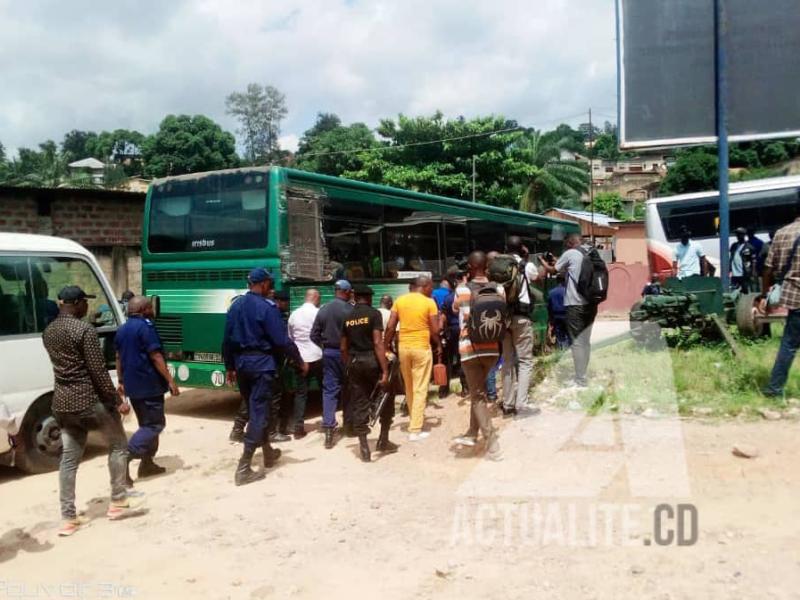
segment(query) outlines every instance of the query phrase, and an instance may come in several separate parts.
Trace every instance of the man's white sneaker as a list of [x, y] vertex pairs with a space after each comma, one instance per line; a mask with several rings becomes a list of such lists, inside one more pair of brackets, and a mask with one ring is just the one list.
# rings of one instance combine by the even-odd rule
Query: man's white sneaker
[[429, 437], [430, 433], [425, 431], [413, 433], [409, 433], [409, 442], [414, 442], [421, 441]]
[[454, 443], [462, 446], [473, 447], [476, 445], [476, 438], [469, 435], [464, 435], [456, 437], [453, 441]]

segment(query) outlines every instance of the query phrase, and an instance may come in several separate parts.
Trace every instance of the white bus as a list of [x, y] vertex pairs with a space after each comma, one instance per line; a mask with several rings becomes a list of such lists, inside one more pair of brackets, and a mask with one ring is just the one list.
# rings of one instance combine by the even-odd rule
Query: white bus
[[97, 328], [109, 368], [114, 369], [113, 335], [124, 319], [120, 304], [115, 299], [109, 284], [91, 253], [77, 243], [64, 239], [35, 235], [0, 233], [0, 464], [15, 466], [32, 473], [57, 469], [61, 450], [60, 431], [51, 414], [51, 401], [54, 382], [52, 367], [41, 339], [41, 333], [58, 312], [57, 294], [64, 285], [78, 285], [97, 298], [90, 301], [87, 319]]
[[[649, 269], [663, 279], [671, 274], [675, 245], [679, 242], [681, 229], [685, 226], [692, 232], [692, 239], [701, 246], [709, 262], [719, 271], [720, 250], [718, 228], [718, 191], [713, 191], [655, 198], [646, 201], [646, 223]], [[760, 239], [766, 241], [769, 233], [793, 221], [797, 215], [797, 209], [800, 198], [800, 175], [733, 183], [730, 187], [729, 197], [730, 207], [730, 232], [739, 227], [753, 228]], [[735, 241], [735, 236], [731, 235], [728, 246]]]

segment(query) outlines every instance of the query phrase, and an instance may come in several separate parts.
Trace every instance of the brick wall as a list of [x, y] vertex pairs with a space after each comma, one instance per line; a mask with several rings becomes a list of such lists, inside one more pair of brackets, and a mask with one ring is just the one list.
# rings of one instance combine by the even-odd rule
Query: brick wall
[[2, 204], [0, 207], [0, 231], [20, 233], [39, 233], [40, 226], [37, 205], [37, 201], [32, 197], [11, 197], [9, 198], [2, 198]]
[[[83, 245], [94, 254], [118, 297], [126, 288], [141, 293], [141, 263], [140, 252], [143, 210], [145, 194], [104, 190], [76, 190], [41, 188], [18, 188], [0, 187], [0, 232], [27, 233], [58, 236], [73, 240]], [[113, 250], [123, 254], [122, 260], [115, 261], [111, 259]]]
[[137, 200], [119, 199], [112, 200], [75, 197], [68, 197], [55, 201], [52, 205], [52, 228], [54, 235], [66, 237], [86, 246], [139, 246], [141, 242], [142, 226], [143, 202]]

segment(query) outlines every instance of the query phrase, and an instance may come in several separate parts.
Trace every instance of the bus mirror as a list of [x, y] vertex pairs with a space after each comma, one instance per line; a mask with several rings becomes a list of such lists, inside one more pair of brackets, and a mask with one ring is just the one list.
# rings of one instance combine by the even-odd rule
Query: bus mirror
[[149, 297], [152, 304], [154, 314], [154, 318], [158, 318], [160, 315], [160, 297], [156, 295]]

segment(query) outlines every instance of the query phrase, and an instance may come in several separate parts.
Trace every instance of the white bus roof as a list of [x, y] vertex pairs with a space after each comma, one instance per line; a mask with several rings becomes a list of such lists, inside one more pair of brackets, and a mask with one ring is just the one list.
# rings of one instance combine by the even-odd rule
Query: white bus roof
[[[768, 178], [734, 183], [730, 185], [729, 194], [735, 194], [795, 187], [800, 187], [800, 176], [784, 176], [782, 177]], [[712, 197], [717, 195], [717, 190], [711, 190], [709, 191], [692, 193], [652, 198], [645, 201], [647, 205]]]
[[76, 242], [63, 238], [43, 235], [10, 233], [0, 233], [0, 252], [5, 251], [55, 253], [70, 253], [86, 255], [89, 254], [85, 248]]

